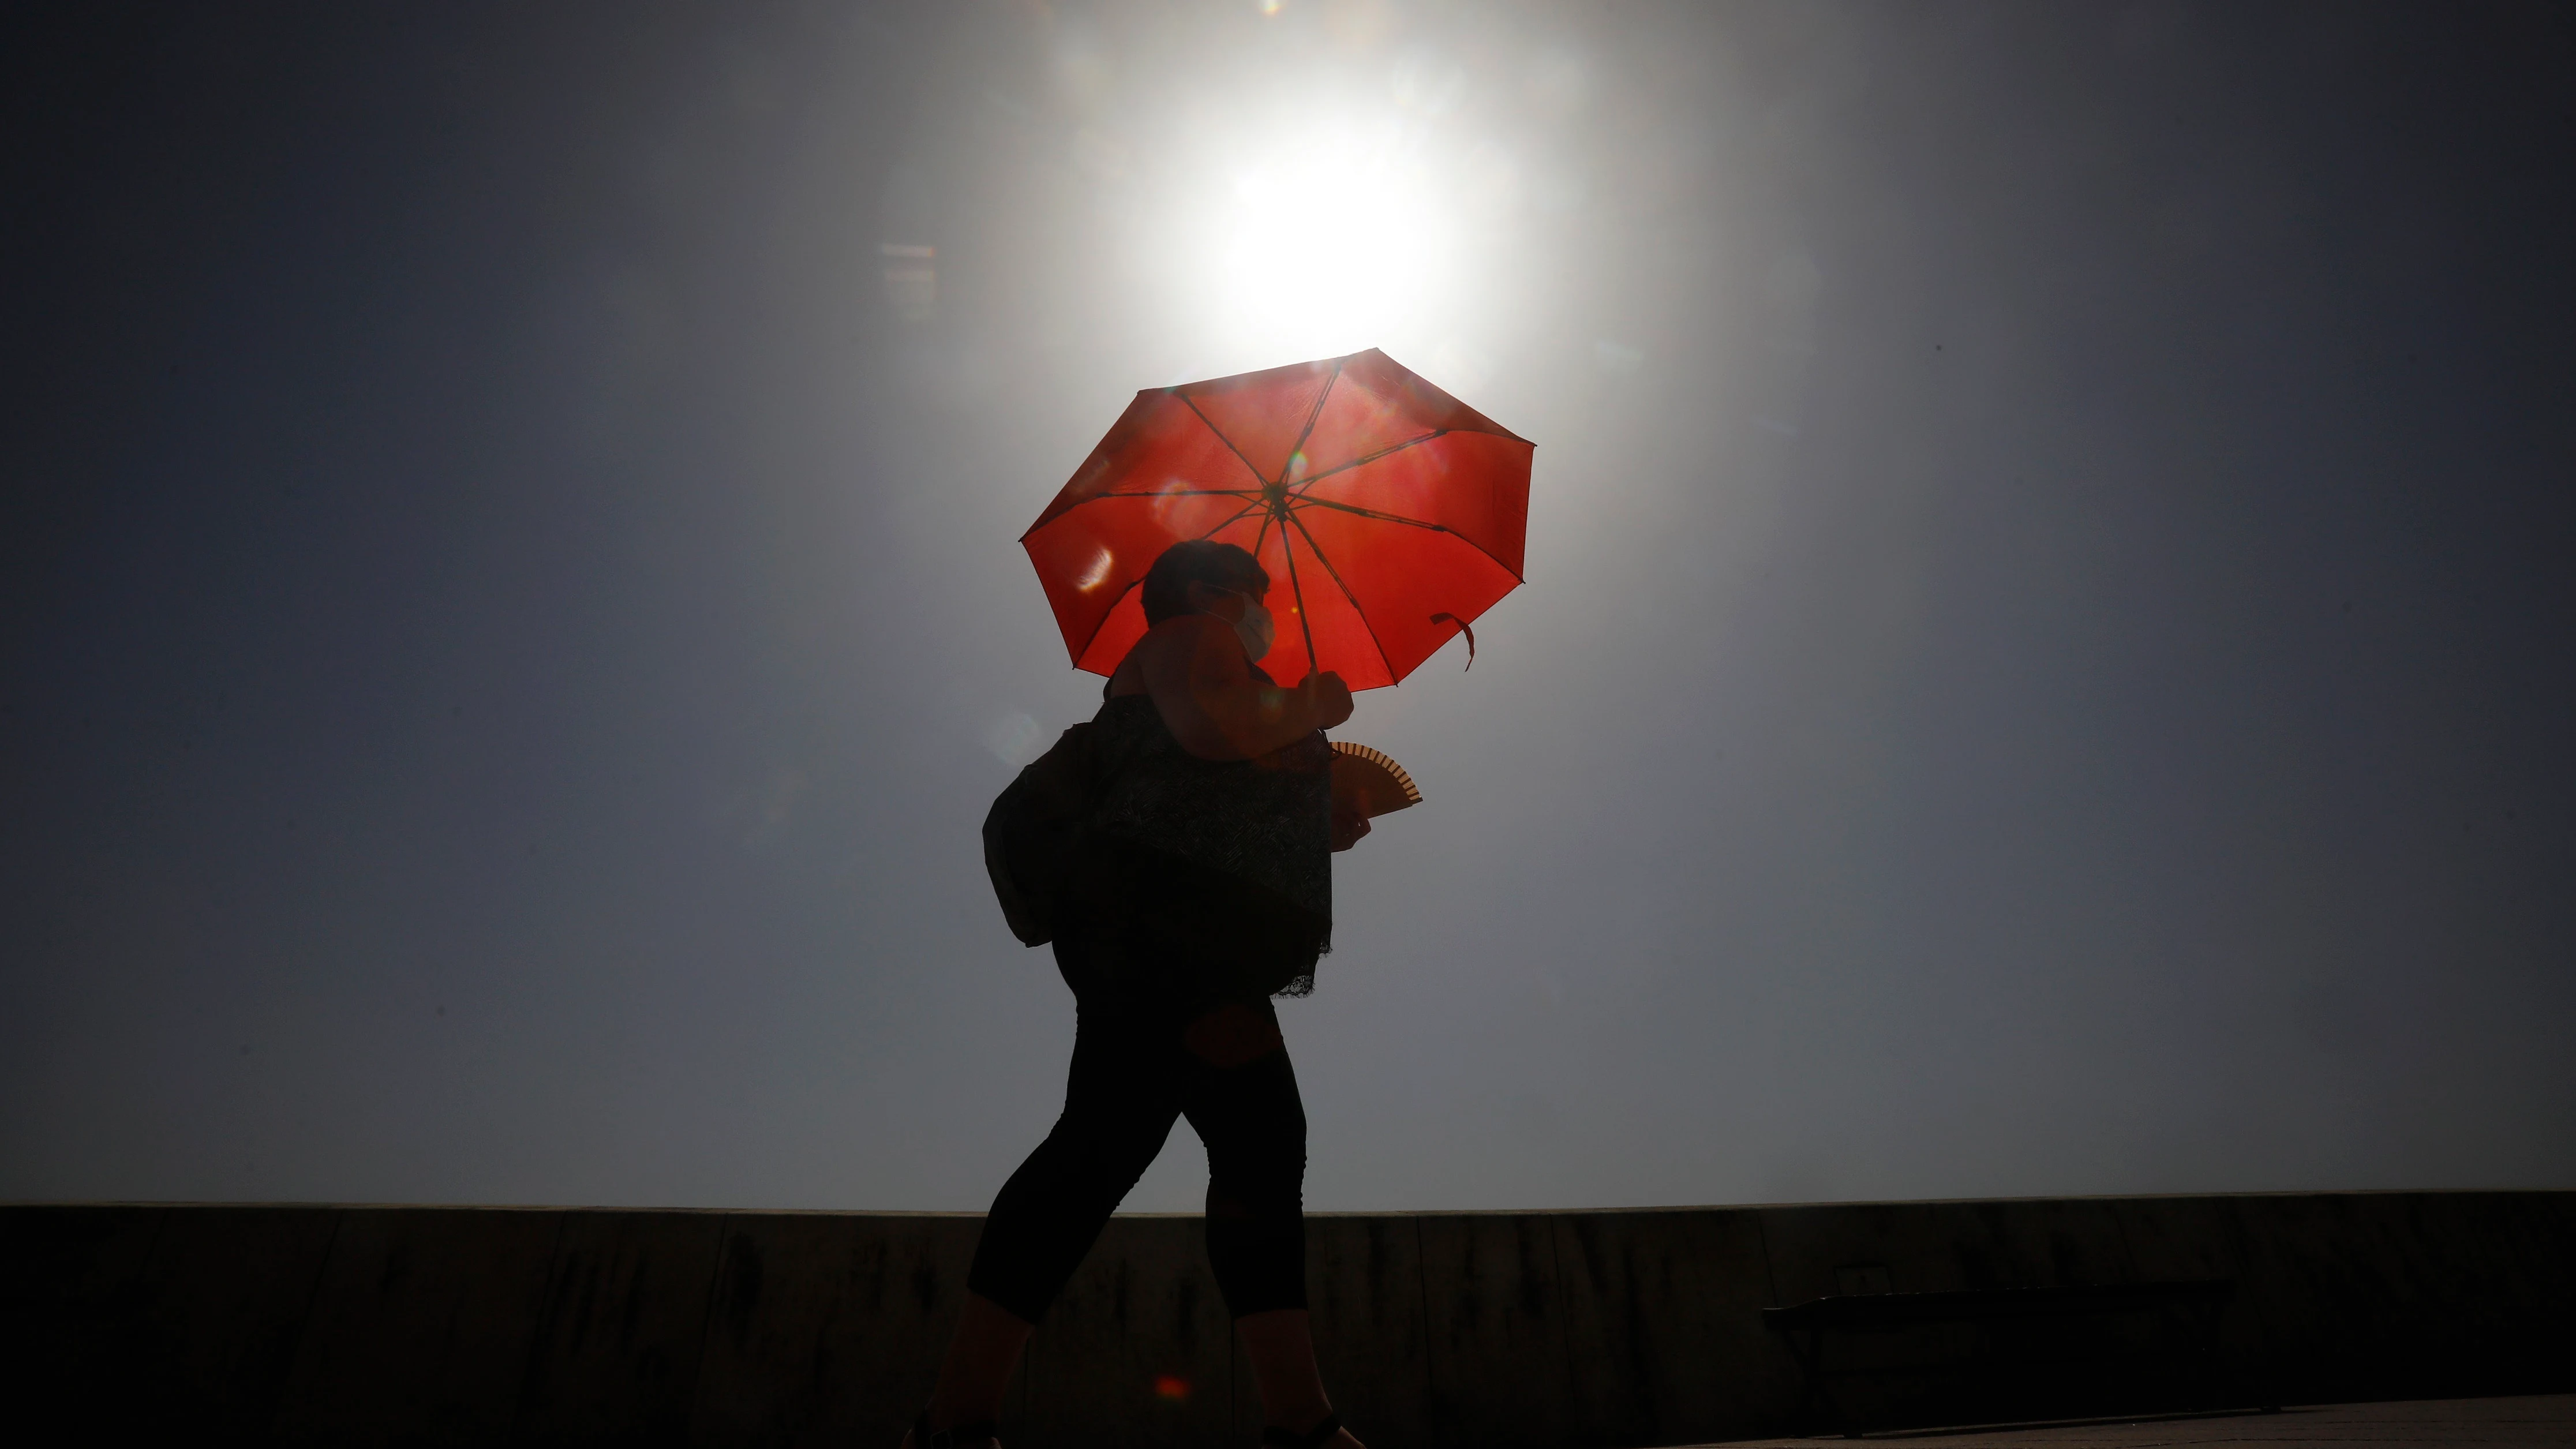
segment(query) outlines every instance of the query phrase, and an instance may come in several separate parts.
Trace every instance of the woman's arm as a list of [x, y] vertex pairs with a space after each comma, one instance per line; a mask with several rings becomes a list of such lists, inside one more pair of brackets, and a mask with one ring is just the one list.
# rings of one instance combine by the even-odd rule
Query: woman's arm
[[1207, 615], [1193, 614], [1170, 619], [1150, 630], [1137, 648], [1137, 661], [1162, 720], [1186, 752], [1212, 761], [1244, 759], [1275, 751], [1317, 729], [1333, 727], [1350, 717], [1351, 695], [1336, 674], [1311, 675], [1294, 690], [1262, 684], [1252, 674], [1232, 625]]

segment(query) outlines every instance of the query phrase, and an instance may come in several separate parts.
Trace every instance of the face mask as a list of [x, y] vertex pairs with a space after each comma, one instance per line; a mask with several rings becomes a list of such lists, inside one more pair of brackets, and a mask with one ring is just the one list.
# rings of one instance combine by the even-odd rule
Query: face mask
[[1249, 660], [1258, 661], [1267, 654], [1275, 641], [1275, 626], [1271, 614], [1264, 605], [1247, 593], [1235, 591], [1246, 602], [1241, 617], [1232, 624]]

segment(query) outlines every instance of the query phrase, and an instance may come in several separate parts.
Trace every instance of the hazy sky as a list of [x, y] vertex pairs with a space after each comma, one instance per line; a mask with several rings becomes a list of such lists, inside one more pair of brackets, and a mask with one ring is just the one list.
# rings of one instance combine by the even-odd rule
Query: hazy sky
[[[1284, 1018], [1313, 1120], [1309, 1204], [1338, 1210], [2353, 1187], [2576, 1186], [2576, 81], [2576, 33], [2563, 7], [2026, 4], [1516, 6], [1214, 3], [13, 7], [0, 31], [0, 360], [0, 1196], [980, 1209], [1057, 1111], [1072, 1009], [1048, 956], [1014, 944], [982, 880], [976, 826], [1029, 747], [1092, 709], [1015, 539], [1138, 388], [1378, 345], [1537, 445], [1526, 585], [1399, 689], [1366, 694], [1344, 735], [1402, 759], [1428, 798], [1339, 861], [1337, 951]], [[1193, 1208], [1203, 1161], [1185, 1125], [1129, 1206]]]

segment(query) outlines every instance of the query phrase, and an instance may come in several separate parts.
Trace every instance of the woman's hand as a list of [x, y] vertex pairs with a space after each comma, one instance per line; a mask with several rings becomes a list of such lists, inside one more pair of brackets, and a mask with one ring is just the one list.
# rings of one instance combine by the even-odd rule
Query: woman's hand
[[1354, 803], [1335, 801], [1331, 817], [1331, 851], [1336, 852], [1347, 851], [1372, 830], [1368, 815]]
[[1310, 712], [1316, 728], [1327, 729], [1337, 727], [1351, 717], [1354, 710], [1352, 693], [1337, 672], [1309, 673], [1296, 692], [1302, 706]]
[[1260, 757], [1348, 719], [1352, 711], [1350, 691], [1336, 674], [1312, 674], [1293, 690], [1265, 684], [1254, 674], [1231, 624], [1204, 613], [1171, 618], [1149, 630], [1132, 655], [1167, 727], [1186, 752], [1204, 759], [1230, 760]]

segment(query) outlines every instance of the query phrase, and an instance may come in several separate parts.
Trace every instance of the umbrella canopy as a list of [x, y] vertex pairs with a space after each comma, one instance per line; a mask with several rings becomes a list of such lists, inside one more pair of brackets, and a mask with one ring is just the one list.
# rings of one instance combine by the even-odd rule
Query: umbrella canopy
[[1262, 666], [1281, 683], [1295, 683], [1314, 665], [1339, 673], [1353, 690], [1393, 685], [1521, 582], [1532, 446], [1374, 349], [1349, 356], [1141, 392], [1021, 540], [1036, 568], [1076, 668], [1107, 675], [1146, 631], [1139, 585], [1154, 560], [1173, 542], [1208, 538], [1244, 546], [1269, 571], [1278, 638]]

